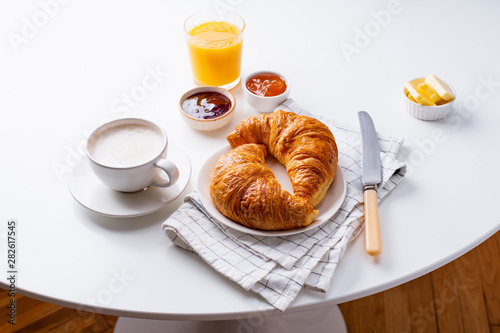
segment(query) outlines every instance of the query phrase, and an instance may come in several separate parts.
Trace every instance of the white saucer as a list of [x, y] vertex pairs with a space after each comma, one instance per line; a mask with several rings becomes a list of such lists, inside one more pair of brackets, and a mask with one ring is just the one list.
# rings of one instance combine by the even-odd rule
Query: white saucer
[[108, 216], [122, 218], [140, 216], [152, 213], [160, 209], [168, 203], [176, 199], [186, 187], [189, 182], [191, 174], [191, 164], [189, 158], [181, 148], [171, 143], [169, 145], [168, 159], [174, 163], [179, 169], [180, 176], [178, 180], [175, 184], [168, 188], [150, 187], [143, 191], [132, 193], [124, 193], [112, 190], [106, 186], [95, 176], [87, 162], [83, 161], [72, 173], [68, 182], [69, 189], [74, 199], [83, 206], [92, 211]]

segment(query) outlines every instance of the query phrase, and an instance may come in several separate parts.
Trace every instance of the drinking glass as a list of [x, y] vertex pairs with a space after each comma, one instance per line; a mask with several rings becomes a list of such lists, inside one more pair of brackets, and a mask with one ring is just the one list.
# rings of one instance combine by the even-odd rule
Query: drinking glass
[[233, 12], [220, 12], [211, 10], [197, 13], [189, 17], [185, 22], [184, 26], [194, 80], [197, 84], [216, 86], [228, 89], [235, 87], [239, 83], [241, 76], [241, 61], [242, 55], [243, 33], [245, 26], [245, 22], [240, 16]]

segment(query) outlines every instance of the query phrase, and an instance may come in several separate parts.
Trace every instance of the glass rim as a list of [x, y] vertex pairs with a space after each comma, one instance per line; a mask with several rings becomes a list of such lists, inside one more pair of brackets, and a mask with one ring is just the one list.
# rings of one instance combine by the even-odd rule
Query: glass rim
[[[241, 36], [245, 30], [246, 24], [243, 18], [238, 14], [234, 12], [230, 11], [227, 12], [231, 14], [231, 15], [235, 15], [238, 19], [240, 19], [242, 23], [242, 27], [240, 31], [239, 31], [237, 35], [226, 38], [215, 40], [210, 40], [210, 42], [218, 42], [233, 39], [233, 38]], [[196, 15], [202, 14], [205, 13], [214, 13], [218, 14], [216, 10], [206, 10], [198, 12], [197, 12], [190, 15], [184, 22], [184, 31], [186, 35], [193, 38], [200, 39], [194, 35], [190, 35], [189, 31], [188, 31], [186, 26], [188, 21]], [[208, 21], [204, 23], [211, 22], [209, 21]]]

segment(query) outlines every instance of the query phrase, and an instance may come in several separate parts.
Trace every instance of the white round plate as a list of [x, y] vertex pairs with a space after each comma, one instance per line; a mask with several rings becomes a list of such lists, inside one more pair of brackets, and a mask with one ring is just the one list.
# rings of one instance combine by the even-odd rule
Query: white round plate
[[[228, 145], [218, 150], [207, 159], [201, 169], [198, 179], [198, 193], [202, 203], [210, 215], [216, 219], [221, 223], [233, 229], [253, 235], [264, 236], [284, 236], [301, 233], [315, 228], [325, 223], [338, 212], [344, 201], [347, 190], [347, 186], [341, 168], [337, 168], [336, 176], [325, 197], [319, 205], [315, 207], [319, 212], [312, 224], [304, 228], [280, 231], [267, 231], [251, 229], [236, 222], [226, 217], [219, 212], [211, 200], [209, 190], [217, 160], [221, 155], [230, 151], [231, 147]], [[266, 164], [273, 172], [276, 178], [284, 190], [293, 193], [292, 186], [284, 166], [279, 163], [275, 158], [268, 154], [266, 160]]]
[[152, 186], [142, 191], [131, 193], [125, 193], [116, 191], [109, 188], [100, 181], [90, 168], [87, 161], [83, 161], [73, 172], [68, 182], [69, 189], [74, 199], [83, 206], [90, 210], [107, 216], [124, 218], [140, 216], [152, 213], [160, 209], [166, 204], [176, 199], [186, 187], [189, 182], [191, 174], [191, 164], [189, 158], [181, 148], [171, 143], [169, 144], [168, 159], [178, 167], [180, 175], [178, 181], [170, 187], [166, 188], [154, 187]]

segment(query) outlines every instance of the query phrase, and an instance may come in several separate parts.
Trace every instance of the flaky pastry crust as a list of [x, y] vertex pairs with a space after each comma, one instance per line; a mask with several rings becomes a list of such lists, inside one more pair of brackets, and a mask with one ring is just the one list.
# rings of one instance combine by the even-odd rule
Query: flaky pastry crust
[[269, 153], [285, 166], [293, 187], [294, 195], [306, 199], [314, 206], [318, 205], [323, 199], [335, 176], [338, 162], [338, 151], [334, 136], [328, 127], [320, 121], [316, 119], [281, 110], [278, 110], [272, 113], [255, 116], [242, 120], [226, 138], [233, 148], [248, 143], [264, 144], [268, 149]]
[[307, 226], [312, 223], [318, 212], [306, 199], [292, 195], [281, 188], [273, 173], [265, 164], [267, 152], [266, 146], [262, 144], [243, 144], [223, 155], [217, 160], [210, 188], [210, 196], [217, 209], [225, 216], [250, 228], [264, 230], [288, 230]]

